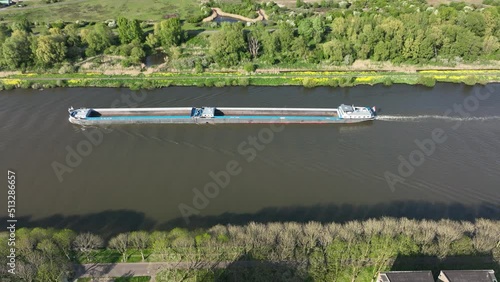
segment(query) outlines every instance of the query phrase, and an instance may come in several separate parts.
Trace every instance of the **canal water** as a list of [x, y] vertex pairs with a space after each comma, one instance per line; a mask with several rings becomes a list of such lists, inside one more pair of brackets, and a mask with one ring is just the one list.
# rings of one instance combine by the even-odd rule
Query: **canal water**
[[[197, 88], [174, 87], [158, 90], [133, 92], [127, 89], [60, 89], [4, 91], [0, 93], [0, 167], [6, 177], [7, 168], [14, 169], [18, 176], [16, 210], [21, 226], [52, 226], [105, 232], [185, 226], [193, 228], [221, 223], [246, 223], [250, 221], [341, 221], [383, 216], [402, 216], [418, 218], [438, 218], [471, 219], [478, 216], [498, 219], [500, 215], [500, 84], [473, 87], [456, 84], [439, 84], [432, 88], [405, 85], [344, 88], [262, 87]], [[130, 125], [91, 128], [83, 128], [67, 122], [67, 107], [130, 107], [210, 106], [287, 107], [335, 107], [342, 103], [375, 106], [379, 109], [379, 120], [357, 125], [288, 125], [284, 126], [252, 125]], [[6, 200], [2, 200], [0, 217], [5, 217]]]

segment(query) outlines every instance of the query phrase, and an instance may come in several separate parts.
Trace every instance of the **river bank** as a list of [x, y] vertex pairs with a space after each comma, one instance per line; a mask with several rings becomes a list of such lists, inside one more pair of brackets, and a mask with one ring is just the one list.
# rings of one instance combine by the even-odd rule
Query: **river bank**
[[315, 87], [319, 86], [342, 87], [349, 87], [359, 85], [368, 85], [383, 84], [388, 86], [394, 84], [424, 85], [432, 88], [436, 82], [461, 83], [468, 85], [493, 83], [500, 82], [500, 70], [495, 69], [487, 70], [475, 70], [471, 69], [457, 70], [426, 70], [409, 72], [387, 71], [292, 71], [261, 70], [257, 72], [205, 72], [199, 73], [177, 72], [163, 72], [131, 74], [116, 74], [110, 75], [98, 72], [93, 72], [66, 74], [49, 73], [45, 74], [35, 73], [6, 73], [0, 80], [0, 90], [6, 90], [17, 88], [32, 88], [37, 89], [59, 87], [125, 87], [134, 90], [160, 88], [174, 86], [221, 87], [228, 86], [294, 86]]

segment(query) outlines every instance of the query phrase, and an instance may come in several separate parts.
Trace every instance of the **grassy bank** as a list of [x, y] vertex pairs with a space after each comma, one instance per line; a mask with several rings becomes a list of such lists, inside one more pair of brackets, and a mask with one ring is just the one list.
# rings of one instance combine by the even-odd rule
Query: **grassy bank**
[[99, 73], [49, 74], [38, 74], [34, 73], [16, 74], [0, 79], [0, 89], [7, 90], [15, 88], [32, 88], [75, 87], [127, 87], [134, 90], [160, 88], [172, 86], [222, 87], [227, 86], [283, 86], [288, 85], [310, 87], [324, 86], [337, 87], [347, 87], [359, 85], [371, 85], [380, 84], [389, 85], [396, 84], [423, 85], [431, 87], [437, 82], [463, 83], [467, 85], [482, 84], [500, 82], [500, 70], [425, 70], [414, 72], [386, 72], [364, 71], [293, 71], [278, 73], [207, 72], [199, 73], [162, 73], [140, 74], [135, 76], [129, 75], [107, 75]]
[[98, 21], [103, 21], [109, 19], [115, 19], [120, 16], [125, 16], [134, 15], [134, 18], [142, 20], [158, 20], [162, 19], [164, 15], [176, 13], [184, 18], [198, 11], [200, 2], [196, 0], [185, 0], [181, 1], [171, 0], [165, 0], [159, 1], [153, 0], [131, 1], [99, 0], [66, 0], [46, 5], [45, 1], [25, 1], [26, 7], [21, 8], [13, 6], [0, 10], [0, 19], [5, 22], [9, 22], [28, 17], [31, 21], [48, 23], [49, 22], [63, 21], [74, 22], [75, 20]]

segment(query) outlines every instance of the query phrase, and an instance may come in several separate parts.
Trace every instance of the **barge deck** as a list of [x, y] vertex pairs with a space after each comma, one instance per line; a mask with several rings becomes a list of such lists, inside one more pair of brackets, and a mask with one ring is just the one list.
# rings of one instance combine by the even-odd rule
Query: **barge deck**
[[158, 108], [93, 108], [69, 109], [69, 122], [76, 124], [85, 125], [108, 124], [130, 124], [153, 123], [187, 124], [187, 123], [202, 124], [237, 123], [349, 123], [373, 120], [375, 117], [375, 110], [367, 107], [358, 107], [342, 105], [338, 108], [250, 108], [228, 107], [180, 107]]

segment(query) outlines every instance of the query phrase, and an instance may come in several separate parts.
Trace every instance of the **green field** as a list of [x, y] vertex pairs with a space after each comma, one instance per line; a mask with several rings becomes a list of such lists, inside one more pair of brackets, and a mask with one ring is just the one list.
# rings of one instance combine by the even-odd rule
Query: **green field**
[[103, 21], [109, 19], [115, 19], [120, 16], [145, 20], [160, 20], [165, 15], [177, 13], [183, 18], [199, 11], [199, 0], [143, 0], [139, 1], [129, 0], [64, 0], [58, 3], [47, 4], [39, 0], [33, 0], [24, 2], [28, 6], [21, 8], [13, 6], [6, 8], [0, 10], [0, 21], [7, 22], [25, 17], [34, 22], [55, 22], [61, 20], [71, 22], [78, 20], [93, 21]]

